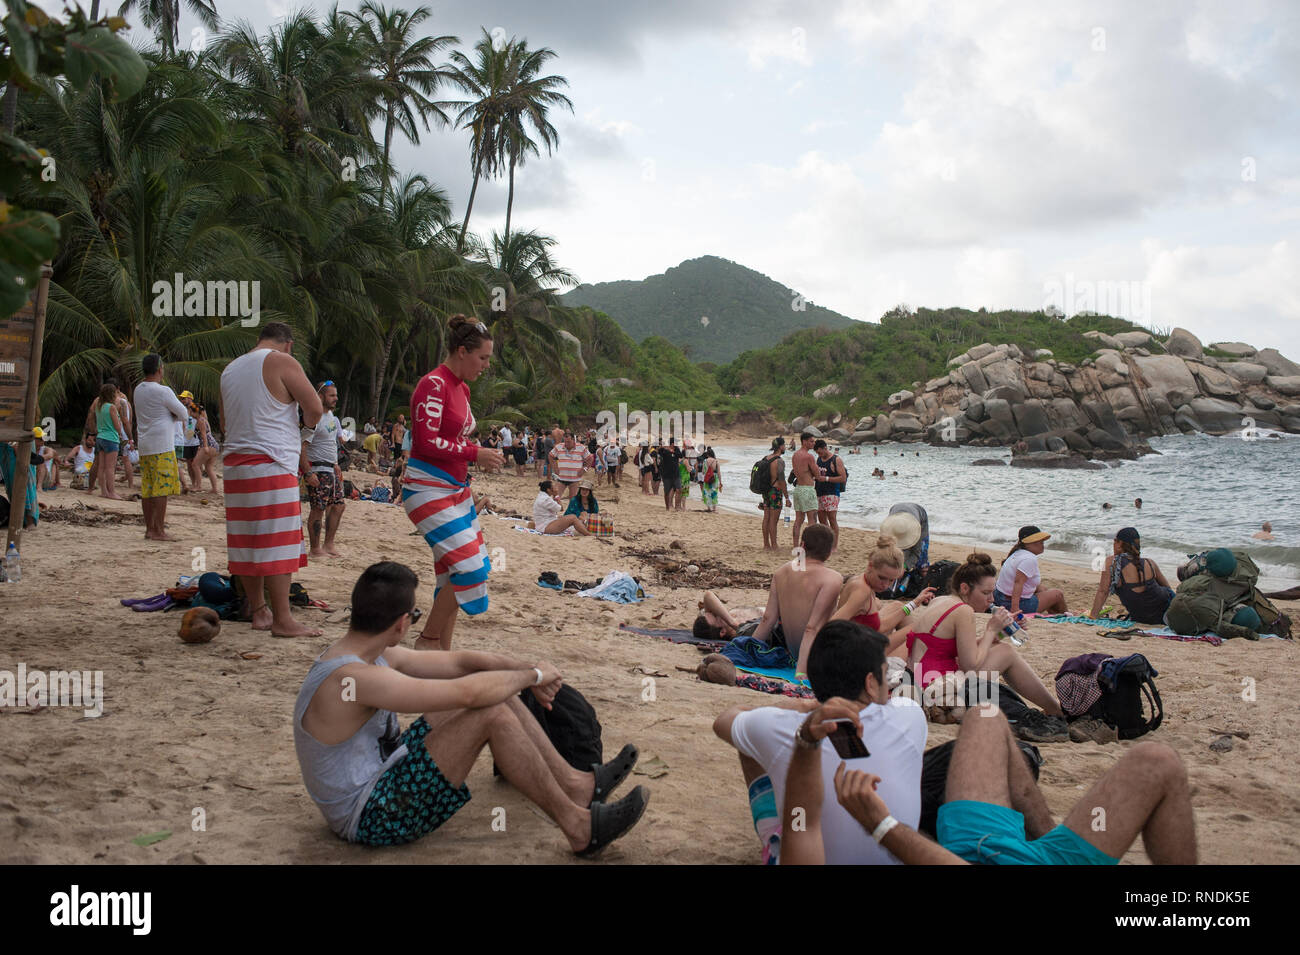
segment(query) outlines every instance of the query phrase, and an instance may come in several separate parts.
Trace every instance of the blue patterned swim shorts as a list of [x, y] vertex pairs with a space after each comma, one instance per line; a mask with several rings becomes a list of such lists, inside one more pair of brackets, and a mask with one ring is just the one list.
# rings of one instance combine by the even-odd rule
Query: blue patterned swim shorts
[[356, 837], [357, 842], [374, 846], [400, 845], [414, 841], [437, 829], [469, 801], [472, 795], [465, 784], [456, 789], [445, 778], [428, 752], [423, 740], [431, 728], [422, 716], [402, 735], [409, 754], [390, 768], [377, 780], [360, 817]]

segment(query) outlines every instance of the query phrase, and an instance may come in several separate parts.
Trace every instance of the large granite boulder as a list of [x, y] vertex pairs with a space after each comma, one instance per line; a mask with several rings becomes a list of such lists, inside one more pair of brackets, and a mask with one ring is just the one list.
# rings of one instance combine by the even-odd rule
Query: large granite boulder
[[1188, 330], [1175, 327], [1165, 344], [1166, 351], [1171, 355], [1183, 358], [1191, 358], [1199, 360], [1203, 357], [1203, 346], [1199, 339]]
[[1271, 375], [1266, 378], [1266, 384], [1274, 390], [1289, 397], [1300, 396], [1300, 375], [1288, 376], [1279, 376]]
[[870, 415], [861, 417], [856, 424], [854, 430], [856, 432], [874, 430], [876, 426], [876, 416]]
[[1240, 385], [1219, 369], [1196, 363], [1188, 362], [1189, 367], [1200, 384], [1202, 392], [1210, 396], [1230, 398], [1239, 394]]
[[1087, 425], [1087, 418], [1071, 398], [1061, 397], [1052, 399], [1048, 405], [1048, 417], [1058, 428], [1067, 429], [1075, 429]]
[[801, 416], [794, 419], [790, 422], [790, 429], [793, 433], [798, 434], [807, 428], [811, 423], [809, 418]]
[[964, 411], [965, 415], [970, 421], [975, 422], [984, 420], [987, 416], [983, 399], [972, 394], [968, 399]]
[[1037, 361], [1041, 361], [1053, 358], [1055, 353], [1049, 349], [1043, 348], [1041, 349], [1036, 349], [1033, 353], [1033, 358]]
[[913, 391], [909, 390], [901, 390], [890, 395], [887, 400], [888, 404], [893, 408], [913, 400], [915, 396]]
[[842, 428], [833, 428], [826, 433], [826, 437], [830, 440], [838, 442], [843, 442], [848, 440], [850, 436], [850, 432]]
[[874, 429], [878, 440], [883, 441], [888, 439], [892, 436], [893, 430], [892, 422], [889, 416], [882, 413], [877, 415], [875, 427]]
[[1240, 405], [1217, 398], [1199, 397], [1189, 401], [1188, 405], [1205, 432], [1215, 434], [1226, 434], [1241, 429], [1243, 413]]
[[1106, 465], [1099, 462], [1090, 461], [1081, 455], [1048, 452], [1017, 455], [1012, 458], [1011, 466], [1021, 468], [1044, 468], [1067, 469], [1098, 470], [1105, 469]]
[[969, 352], [965, 352], [948, 360], [947, 365], [950, 368], [956, 368], [972, 360], [970, 357]]
[[919, 418], [914, 414], [895, 411], [890, 416], [892, 431], [898, 434], [919, 434], [923, 432], [924, 428]]
[[942, 377], [931, 379], [925, 384], [925, 392], [931, 392], [946, 386], [950, 383], [950, 375], [944, 375]]
[[1046, 411], [1041, 400], [1035, 399], [1029, 399], [1022, 403], [1012, 406], [1011, 410], [1018, 429], [1023, 436], [1039, 435], [1051, 430]]
[[993, 345], [986, 343], [981, 343], [968, 350], [967, 354], [972, 361], [977, 361], [982, 358], [993, 353], [995, 349]]
[[1113, 350], [1105, 349], [1096, 356], [1095, 367], [1098, 381], [1103, 388], [1112, 388], [1126, 384], [1131, 375], [1131, 371], [1121, 355]]
[[1152, 341], [1152, 337], [1148, 332], [1142, 331], [1131, 331], [1117, 334], [1113, 337], [1123, 348], [1136, 348], [1145, 346]]
[[1177, 409], [1174, 418], [1175, 426], [1184, 433], [1197, 433], [1203, 430], [1202, 425], [1189, 405], [1184, 404]]
[[961, 366], [959, 370], [961, 376], [965, 381], [968, 388], [972, 391], [981, 394], [989, 389], [989, 385], [983, 372], [976, 362], [972, 361]]
[[1236, 342], [1218, 342], [1210, 344], [1212, 349], [1240, 358], [1249, 358], [1255, 355], [1257, 350], [1252, 346], [1244, 343]]
[[851, 440], [853, 444], [858, 445], [871, 441], [875, 441], [876, 437], [874, 429], [868, 429], [864, 430], [857, 430], [852, 433]]
[[827, 397], [838, 395], [840, 392], [840, 387], [838, 383], [832, 383], [815, 390], [813, 393], [814, 398], [820, 400]]
[[1250, 384], [1262, 383], [1268, 375], [1268, 369], [1263, 365], [1252, 362], [1237, 361], [1221, 363], [1220, 369], [1240, 382]]
[[1258, 352], [1252, 358], [1253, 362], [1264, 366], [1267, 370], [1269, 375], [1286, 377], [1300, 375], [1300, 366], [1281, 355], [1276, 349], [1268, 348]]
[[1164, 394], [1171, 404], [1176, 407], [1189, 401], [1200, 394], [1200, 389], [1186, 362], [1171, 355], [1139, 357], [1133, 359], [1143, 377], [1152, 390]]

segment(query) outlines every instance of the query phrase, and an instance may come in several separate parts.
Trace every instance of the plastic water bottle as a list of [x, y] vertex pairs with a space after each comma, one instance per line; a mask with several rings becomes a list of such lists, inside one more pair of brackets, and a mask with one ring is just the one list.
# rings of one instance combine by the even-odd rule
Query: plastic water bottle
[[10, 583], [15, 583], [21, 581], [21, 567], [20, 556], [14, 543], [10, 542], [3, 562], [6, 581]]
[[1022, 647], [1026, 642], [1027, 638], [1025, 637], [1023, 628], [1019, 625], [1018, 621], [1023, 619], [1023, 614], [1017, 614], [1015, 618], [1010, 621], [1002, 629], [1003, 634], [1014, 647]]

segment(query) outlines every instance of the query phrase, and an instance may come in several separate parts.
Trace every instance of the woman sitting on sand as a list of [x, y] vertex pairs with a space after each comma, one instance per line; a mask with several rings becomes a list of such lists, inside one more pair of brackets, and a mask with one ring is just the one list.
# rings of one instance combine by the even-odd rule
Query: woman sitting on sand
[[1013, 617], [1019, 613], [1068, 614], [1064, 593], [1059, 589], [1044, 589], [1041, 584], [1041, 575], [1037, 559], [1043, 552], [1050, 535], [1031, 525], [1020, 528], [1017, 542], [1004, 561], [993, 594], [993, 601], [999, 607], [1009, 609]]
[[1114, 554], [1106, 560], [1090, 614], [1094, 619], [1100, 615], [1105, 598], [1111, 593], [1116, 593], [1132, 620], [1139, 623], [1156, 624], [1163, 623], [1164, 616], [1175, 594], [1153, 560], [1140, 557], [1140, 536], [1134, 527], [1126, 527], [1117, 532], [1113, 546]]
[[[850, 620], [888, 636], [894, 633], [911, 611], [906, 610], [904, 603], [895, 601], [883, 602], [876, 596], [878, 592], [890, 590], [893, 585], [904, 573], [904, 555], [893, 536], [882, 534], [877, 539], [876, 547], [869, 556], [866, 571], [848, 580], [842, 589], [837, 609], [831, 619]], [[927, 588], [915, 600], [911, 606], [918, 608], [929, 603], [935, 595], [933, 588]], [[901, 656], [903, 637], [901, 633], [891, 641], [888, 653]]]
[[600, 510], [598, 502], [594, 494], [594, 483], [591, 478], [585, 477], [578, 483], [578, 491], [569, 502], [564, 514], [578, 516], [585, 525], [587, 514], [599, 514]]
[[1058, 701], [1011, 645], [1000, 641], [1002, 629], [1013, 619], [1005, 607], [995, 607], [980, 634], [976, 633], [975, 614], [988, 612], [993, 603], [998, 572], [990, 555], [975, 552], [952, 574], [950, 595], [936, 598], [924, 609], [913, 614], [905, 639], [909, 662], [916, 682], [922, 689], [938, 679], [974, 673], [995, 682], [999, 673], [1015, 691], [1050, 715], [1063, 716]]
[[561, 515], [562, 508], [557, 499], [558, 491], [554, 491], [553, 482], [546, 480], [539, 483], [539, 493], [533, 504], [533, 521], [529, 522], [529, 527], [550, 535], [566, 534], [571, 528], [581, 536], [587, 536], [589, 533], [582, 519], [572, 514]]

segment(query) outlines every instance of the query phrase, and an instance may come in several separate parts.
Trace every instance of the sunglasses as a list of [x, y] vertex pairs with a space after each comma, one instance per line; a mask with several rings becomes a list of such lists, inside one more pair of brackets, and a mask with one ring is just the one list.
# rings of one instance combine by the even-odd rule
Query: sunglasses
[[335, 382], [332, 380], [327, 380], [322, 383], [321, 388], [323, 388], [335, 386]]
[[414, 608], [413, 610], [408, 612], [411, 619], [411, 624], [413, 625], [421, 619], [423, 611], [419, 608]]

